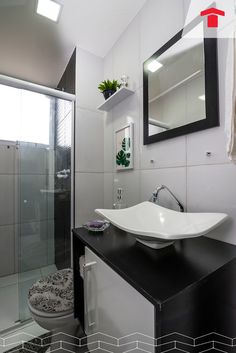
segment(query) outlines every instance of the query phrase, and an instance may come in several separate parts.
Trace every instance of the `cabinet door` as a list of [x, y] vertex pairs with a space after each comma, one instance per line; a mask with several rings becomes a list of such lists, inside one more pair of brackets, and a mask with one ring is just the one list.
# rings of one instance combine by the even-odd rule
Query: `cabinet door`
[[87, 335], [100, 332], [106, 334], [119, 338], [134, 333], [138, 333], [154, 337], [154, 306], [114, 271], [89, 249], [85, 247], [84, 287], [85, 293], [85, 330]]

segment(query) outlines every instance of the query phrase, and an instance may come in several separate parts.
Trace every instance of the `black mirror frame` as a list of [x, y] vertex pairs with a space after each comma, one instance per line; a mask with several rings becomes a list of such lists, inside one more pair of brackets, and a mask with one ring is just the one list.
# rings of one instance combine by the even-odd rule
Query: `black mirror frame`
[[169, 130], [150, 136], [149, 135], [149, 124], [148, 119], [149, 115], [148, 92], [148, 72], [147, 67], [150, 62], [156, 59], [167, 50], [182, 38], [183, 33], [187, 33], [202, 21], [202, 17], [198, 17], [180, 31], [147, 60], [143, 63], [143, 129], [144, 145], [145, 145], [172, 138], [191, 133], [199, 131], [218, 126], [220, 125], [219, 112], [219, 94], [218, 71], [218, 61], [217, 42], [217, 38], [204, 38], [205, 84], [205, 93], [206, 119], [201, 120], [194, 122]]

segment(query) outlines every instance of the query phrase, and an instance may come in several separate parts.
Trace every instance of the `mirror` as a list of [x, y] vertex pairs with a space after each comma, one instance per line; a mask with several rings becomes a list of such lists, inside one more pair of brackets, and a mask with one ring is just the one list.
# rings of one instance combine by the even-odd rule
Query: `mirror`
[[218, 92], [217, 46], [217, 42], [216, 38], [204, 38], [204, 24], [201, 19], [197, 18], [168, 42], [144, 63], [143, 80], [144, 78], [144, 144], [148, 144], [170, 138], [201, 130], [219, 125]]

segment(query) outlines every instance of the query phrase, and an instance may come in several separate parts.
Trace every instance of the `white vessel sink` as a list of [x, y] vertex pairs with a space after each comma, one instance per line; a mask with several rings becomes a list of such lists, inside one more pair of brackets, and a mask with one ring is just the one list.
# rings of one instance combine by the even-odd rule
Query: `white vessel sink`
[[178, 212], [168, 209], [147, 201], [129, 208], [117, 210], [109, 209], [96, 209], [95, 212], [111, 222], [112, 224], [125, 231], [134, 235], [138, 241], [152, 248], [159, 249], [167, 246], [173, 244], [174, 241], [180, 239], [198, 237], [206, 234], [218, 226], [226, 220], [228, 216], [222, 213], [184, 213]]

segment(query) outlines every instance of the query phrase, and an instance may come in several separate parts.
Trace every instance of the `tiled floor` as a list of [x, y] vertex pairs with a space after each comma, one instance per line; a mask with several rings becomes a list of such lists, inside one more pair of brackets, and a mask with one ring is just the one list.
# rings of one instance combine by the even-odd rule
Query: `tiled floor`
[[16, 330], [13, 330], [9, 333], [5, 335], [0, 335], [0, 353], [6, 352], [23, 353], [45, 353], [51, 351], [56, 351], [59, 353], [73, 352], [78, 353], [83, 353], [88, 352], [87, 343], [85, 335], [78, 321], [74, 319], [74, 322], [67, 326], [59, 329], [56, 329], [50, 332], [43, 329], [39, 327], [36, 323], [32, 323], [27, 325], [22, 326]]
[[14, 347], [18, 346], [20, 341], [25, 341], [30, 340], [36, 337], [43, 335], [49, 332], [38, 326], [34, 321], [30, 323], [12, 330], [6, 334], [2, 335], [0, 333], [0, 353], [2, 353], [14, 348]]
[[25, 272], [20, 274], [16, 274], [0, 278], [0, 331], [5, 330], [15, 325], [19, 318], [22, 320], [26, 320], [29, 318], [29, 314], [27, 306], [27, 294], [29, 289], [32, 284], [40, 278], [56, 271], [57, 270], [55, 265], [51, 265], [39, 269]]

